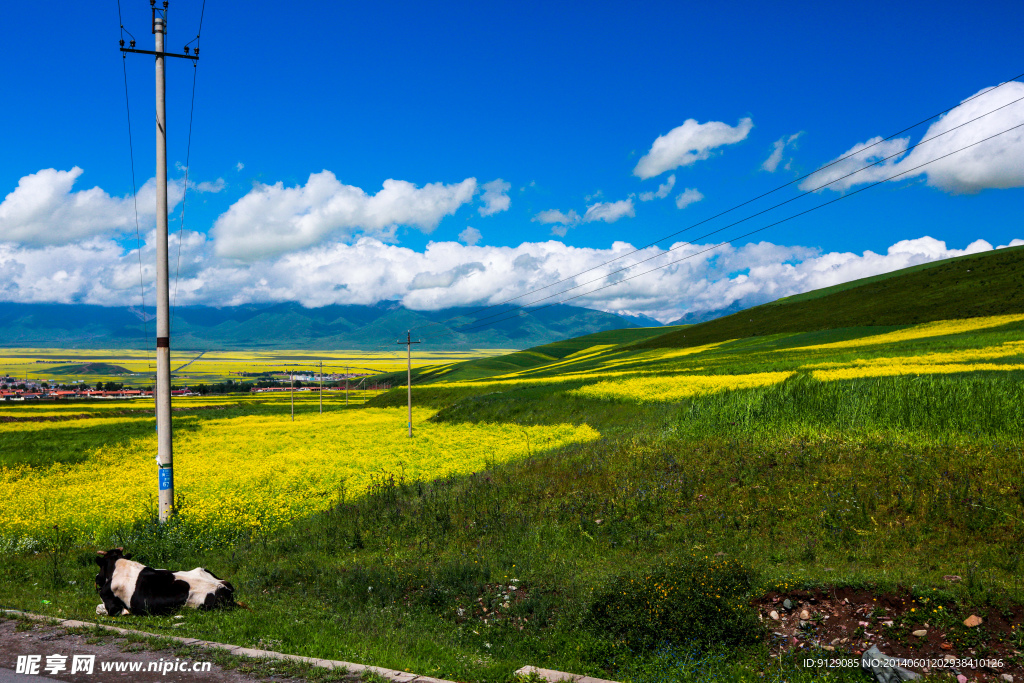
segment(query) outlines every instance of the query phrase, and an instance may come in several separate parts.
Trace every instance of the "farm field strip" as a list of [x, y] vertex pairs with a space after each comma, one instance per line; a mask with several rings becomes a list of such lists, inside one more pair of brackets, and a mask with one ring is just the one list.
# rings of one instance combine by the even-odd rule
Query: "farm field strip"
[[[662, 349], [637, 352], [614, 345], [600, 345], [586, 348], [560, 360], [530, 369], [474, 379], [429, 384], [440, 387], [469, 387], [532, 386], [592, 380], [601, 383], [599, 388], [581, 391], [578, 395], [639, 399], [645, 393], [676, 398], [713, 387], [758, 386], [764, 373], [810, 372], [821, 381], [868, 377], [1024, 370], [1024, 341], [1007, 338], [1006, 326], [1024, 321], [1024, 315], [1008, 315], [966, 320], [939, 321], [839, 342], [777, 348], [791, 335], [779, 335], [773, 340], [734, 340], [681, 349]], [[613, 388], [609, 381], [619, 382], [623, 387]], [[725, 376], [733, 379], [710, 379]]]
[[[319, 372], [322, 360], [324, 373], [344, 373], [347, 367], [351, 373], [359, 374], [393, 372], [406, 368], [406, 360], [401, 352], [366, 352], [355, 350], [310, 351], [306, 350], [287, 350], [254, 352], [214, 351], [210, 352], [173, 350], [171, 356], [171, 370], [182, 369], [174, 374], [174, 383], [181, 384], [221, 381], [225, 379], [253, 380], [255, 375], [265, 372], [292, 372], [306, 374]], [[52, 381], [56, 383], [115, 381], [130, 385], [151, 385], [155, 371], [155, 360], [152, 351], [135, 349], [91, 350], [59, 349], [5, 349], [0, 352], [0, 374], [33, 381]], [[414, 354], [413, 367], [417, 368], [454, 363], [508, 353], [515, 350], [501, 349], [475, 349], [469, 351], [425, 352]], [[113, 365], [122, 368], [124, 372], [69, 372], [58, 370], [65, 366], [83, 365], [88, 363]]]

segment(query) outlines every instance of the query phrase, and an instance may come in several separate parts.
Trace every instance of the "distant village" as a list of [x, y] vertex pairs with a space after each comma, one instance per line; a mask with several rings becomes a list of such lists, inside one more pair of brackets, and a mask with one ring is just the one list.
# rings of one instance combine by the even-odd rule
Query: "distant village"
[[[92, 384], [78, 379], [69, 383], [14, 377], [8, 374], [0, 377], [0, 401], [62, 400], [67, 399], [120, 399], [153, 398], [152, 388], [126, 388], [122, 383], [110, 381], [98, 381]], [[324, 391], [346, 391], [346, 381], [365, 378], [366, 374], [325, 374], [321, 377], [317, 374], [289, 375], [284, 372], [270, 377], [264, 377], [256, 382], [236, 382], [229, 379], [224, 382], [211, 385], [199, 384], [172, 388], [172, 397], [188, 397], [212, 394], [281, 392], [292, 391], [319, 392], [321, 380], [325, 384]], [[375, 385], [358, 387], [364, 389], [381, 389], [386, 387]]]

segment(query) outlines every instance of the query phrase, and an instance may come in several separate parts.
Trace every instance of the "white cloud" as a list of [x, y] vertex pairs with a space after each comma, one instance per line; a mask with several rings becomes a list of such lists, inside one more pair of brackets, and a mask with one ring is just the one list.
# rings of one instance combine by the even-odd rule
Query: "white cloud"
[[665, 183], [659, 185], [658, 191], [644, 192], [639, 194], [639, 199], [643, 202], [650, 201], [654, 199], [662, 199], [668, 196], [672, 190], [676, 181], [674, 173], [667, 178]]
[[350, 237], [358, 231], [386, 239], [393, 238], [397, 226], [406, 225], [430, 233], [446, 215], [453, 215], [462, 205], [471, 201], [477, 190], [476, 178], [470, 178], [455, 184], [430, 183], [420, 188], [406, 181], [387, 179], [377, 194], [369, 195], [358, 187], [341, 184], [330, 170], [310, 175], [306, 185], [286, 188], [280, 181], [274, 185], [259, 184], [218, 218], [211, 231], [218, 255], [243, 260], [255, 260], [313, 246], [330, 237]]
[[511, 188], [511, 183], [505, 182], [500, 178], [482, 185], [484, 191], [481, 198], [484, 204], [479, 210], [480, 215], [486, 217], [507, 210], [510, 206], [510, 198], [507, 193]]
[[[0, 240], [37, 246], [66, 244], [99, 236], [107, 236], [134, 231], [136, 205], [131, 196], [113, 197], [97, 186], [86, 190], [72, 191], [73, 186], [84, 170], [77, 166], [68, 171], [44, 169], [20, 178], [17, 188], [8, 194], [0, 205]], [[156, 192], [154, 179], [150, 179], [139, 189], [137, 207], [141, 227], [145, 229], [154, 222]], [[182, 198], [184, 186], [183, 178], [168, 183], [168, 210], [172, 211]], [[195, 186], [197, 191], [217, 191], [215, 183], [205, 182]]]
[[687, 188], [675, 198], [676, 208], [683, 209], [690, 205], [690, 204], [698, 202], [704, 199], [704, 195], [698, 190], [694, 188]]
[[[212, 244], [203, 234], [186, 232], [181, 243], [182, 265], [178, 286], [177, 304], [236, 305], [255, 302], [296, 301], [311, 308], [330, 304], [371, 304], [383, 300], [397, 300], [414, 310], [497, 303], [558, 282], [570, 274], [595, 269], [522, 301], [526, 302], [582, 284], [564, 296], [593, 292], [568, 303], [609, 311], [648, 315], [666, 323], [692, 311], [718, 310], [737, 302], [745, 306], [927, 262], [992, 249], [991, 244], [980, 239], [958, 250], [930, 237], [899, 241], [883, 253], [821, 253], [817, 249], [760, 242], [741, 246], [676, 243], [673, 253], [653, 246], [626, 257], [635, 247], [619, 241], [607, 249], [576, 248], [554, 240], [504, 248], [433, 241], [421, 252], [364, 236], [353, 243], [333, 242], [253, 263], [216, 258]], [[71, 245], [35, 247], [0, 242], [0, 300], [30, 302], [79, 302], [118, 306], [139, 304], [139, 255], [134, 249], [126, 250], [112, 240], [95, 238]], [[153, 303], [154, 232], [149, 233], [142, 251], [147, 302]], [[692, 257], [631, 280], [623, 278], [687, 257]], [[613, 271], [637, 263], [636, 269], [619, 274]], [[594, 292], [597, 287], [619, 281], [620, 285]], [[171, 236], [171, 254], [177, 253], [176, 235]], [[1007, 246], [1024, 244], [1023, 239], [1014, 239]], [[625, 257], [608, 266], [601, 264], [618, 257]]]
[[[774, 173], [777, 169], [782, 160], [784, 151], [787, 146], [793, 145], [803, 132], [799, 132], [789, 136], [784, 136], [773, 143], [773, 150], [771, 154], [761, 166], [762, 170]], [[788, 168], [788, 162], [786, 168]]]
[[702, 125], [693, 119], [689, 119], [666, 134], [658, 137], [647, 154], [641, 158], [632, 172], [642, 179], [650, 178], [675, 168], [692, 164], [699, 160], [707, 159], [716, 147], [739, 142], [746, 138], [753, 126], [751, 118], [744, 118], [734, 127], [721, 122], [709, 122]]
[[238, 162], [236, 166], [236, 169], [237, 171], [241, 171], [244, 167], [244, 163], [242, 162]]
[[613, 223], [624, 217], [635, 217], [634, 205], [631, 199], [626, 199], [613, 202], [599, 202], [588, 206], [582, 220], [585, 223], [597, 221], [603, 221], [609, 223]]
[[[601, 221], [612, 223], [624, 217], [635, 217], [635, 211], [632, 198], [612, 202], [598, 202], [588, 205], [586, 211], [582, 216], [574, 210], [566, 212], [553, 209], [539, 212], [530, 220], [544, 224], [553, 224], [552, 234], [563, 238], [567, 233], [568, 229], [582, 223]], [[595, 195], [591, 195], [588, 200], [593, 199]]]
[[[897, 181], [924, 175], [928, 184], [952, 194], [975, 193], [985, 189], [1004, 189], [1024, 186], [1024, 128], [1018, 128], [944, 158], [940, 158], [1024, 122], [1024, 101], [1012, 103], [1024, 95], [1024, 83], [1011, 82], [965, 102], [942, 117], [928, 128], [920, 140], [938, 137], [915, 148], [900, 159], [900, 153], [909, 148], [910, 138], [889, 140], [867, 150], [868, 146], [881, 141], [880, 136], [854, 146], [848, 153], [854, 157], [839, 162], [810, 176], [799, 185], [802, 190], [810, 190], [855, 171], [866, 164], [895, 154], [895, 157], [828, 186], [831, 190], [842, 191], [855, 185], [880, 181], [901, 173]], [[994, 112], [966, 125], [962, 125], [988, 112]], [[925, 168], [913, 170], [925, 163]]]
[[572, 210], [566, 213], [553, 209], [539, 212], [530, 220], [544, 224], [552, 224], [573, 225], [579, 222], [580, 218], [576, 211]]
[[226, 185], [223, 178], [217, 178], [214, 182], [204, 181], [197, 184], [192, 184], [190, 181], [190, 188], [191, 188], [199, 192], [218, 193], [224, 189]]
[[481, 232], [475, 228], [467, 226], [459, 235], [459, 240], [465, 244], [472, 246], [476, 245], [481, 240], [482, 236]]

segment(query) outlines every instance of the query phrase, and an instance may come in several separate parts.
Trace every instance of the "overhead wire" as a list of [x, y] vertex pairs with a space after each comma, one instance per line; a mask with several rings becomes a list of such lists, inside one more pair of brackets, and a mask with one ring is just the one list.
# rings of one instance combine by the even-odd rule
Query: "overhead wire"
[[[189, 123], [182, 204], [177, 243], [177, 249], [174, 285], [170, 316], [170, 322], [173, 326], [174, 315], [176, 308], [176, 299], [178, 288], [180, 266], [181, 246], [185, 217], [186, 202], [188, 190], [188, 177], [190, 169], [190, 153], [197, 75], [197, 66], [198, 60], [192, 60], [193, 69], [194, 67]], [[205, 0], [203, 0], [199, 25], [196, 37], [185, 46], [196, 43], [195, 53], [198, 57], [203, 19], [205, 15]]]
[[[692, 245], [694, 241], [701, 240], [735, 226], [801, 198], [806, 197], [820, 190], [910, 151], [1011, 105], [1024, 100], [1023, 96], [940, 133], [920, 141], [915, 144], [844, 175], [756, 213], [673, 247], [667, 250], [611, 272], [589, 281], [581, 283], [515, 308], [521, 311], [536, 304], [626, 271], [638, 265], [661, 257], [676, 250]], [[509, 313], [505, 311], [480, 318], [476, 322]]]
[[[958, 153], [1011, 131], [1024, 127], [1024, 122], [943, 155], [879, 181], [869, 184], [864, 187], [783, 219], [731, 239], [727, 241], [643, 272], [630, 276], [596, 289], [569, 297], [564, 300], [539, 307], [532, 310], [541, 310], [580, 298], [656, 271], [694, 257], [726, 246], [735, 240], [744, 238], [776, 226], [853, 196], [867, 190], [922, 168], [930, 164]], [[462, 333], [519, 317], [518, 315], [477, 326], [459, 329]]]
[[[988, 89], [982, 91], [958, 103], [919, 121], [871, 144], [842, 156], [810, 173], [795, 178], [788, 182], [687, 227], [661, 237], [646, 245], [632, 250], [589, 268], [544, 286], [535, 288], [521, 294], [481, 308], [468, 314], [473, 315], [511, 302], [571, 280], [581, 275], [657, 245], [661, 242], [720, 217], [796, 183], [855, 156], [859, 155], [876, 146], [890, 140], [983, 95], [988, 94], [1024, 76], [1023, 72]], [[423, 329], [436, 325], [442, 325], [461, 316], [454, 316], [445, 320], [426, 324], [414, 329]]]
[[[140, 313], [143, 332], [143, 349], [147, 351], [147, 356], [152, 364], [151, 345], [147, 343], [149, 337], [149, 329], [145, 305], [145, 292], [143, 271], [141, 235], [139, 225], [137, 201], [137, 187], [134, 166], [134, 155], [130, 119], [129, 94], [126, 67], [126, 53], [122, 53], [122, 62], [126, 104], [127, 123], [131, 171], [133, 191], [132, 195], [133, 199], [140, 278], [140, 295], [142, 306]], [[123, 44], [123, 36], [126, 31], [123, 24], [120, 0], [117, 3], [122, 46]], [[128, 32], [133, 41], [134, 37]]]

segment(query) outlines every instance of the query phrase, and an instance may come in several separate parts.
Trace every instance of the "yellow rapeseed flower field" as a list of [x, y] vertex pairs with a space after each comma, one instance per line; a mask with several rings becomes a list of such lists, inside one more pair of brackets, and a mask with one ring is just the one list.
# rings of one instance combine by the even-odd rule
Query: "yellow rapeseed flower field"
[[[600, 433], [585, 425], [521, 426], [502, 424], [434, 424], [425, 421], [434, 411], [414, 409], [415, 438], [407, 438], [405, 409], [362, 409], [300, 416], [293, 422], [285, 415], [206, 419], [175, 433], [175, 488], [186, 500], [181, 516], [207, 526], [276, 527], [302, 515], [329, 507], [343, 492], [349, 499], [363, 494], [374, 476], [403, 473], [407, 482], [481, 470], [490, 462], [499, 462], [525, 456], [528, 452], [597, 439]], [[121, 524], [147, 516], [156, 495], [155, 436], [126, 443], [97, 448], [84, 463], [72, 465], [55, 464], [44, 468], [0, 467], [0, 536], [34, 536], [57, 523], [84, 536], [101, 534]], [[55, 428], [55, 424], [29, 423], [18, 426], [27, 429]]]
[[844, 341], [801, 347], [802, 350], [821, 349], [840, 349], [892, 343], [971, 332], [1022, 321], [1024, 321], [1024, 314], [1004, 315], [929, 322], [904, 329], [882, 334]]
[[574, 390], [569, 392], [583, 397], [607, 399], [621, 399], [639, 402], [672, 401], [694, 396], [714, 393], [727, 390], [760, 387], [780, 383], [795, 374], [794, 372], [766, 372], [737, 375], [685, 375], [633, 378], [616, 381], [603, 381]]
[[820, 381], [826, 381], [891, 376], [929, 374], [947, 374], [986, 371], [1007, 371], [1024, 369], [1024, 365], [981, 363], [918, 364], [907, 358], [907, 362], [878, 366], [861, 366], [812, 371], [814, 378]]

